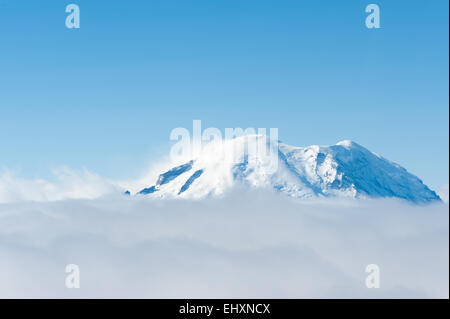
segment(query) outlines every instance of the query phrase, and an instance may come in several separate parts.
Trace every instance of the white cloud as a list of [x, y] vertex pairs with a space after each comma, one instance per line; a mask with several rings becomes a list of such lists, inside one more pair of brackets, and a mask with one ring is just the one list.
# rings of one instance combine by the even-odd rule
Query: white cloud
[[[284, 297], [288, 298], [317, 297], [428, 297], [449, 298], [449, 257], [448, 206], [443, 204], [427, 206], [414, 206], [392, 200], [355, 201], [341, 200], [302, 201], [264, 192], [248, 192], [240, 190], [221, 199], [197, 201], [161, 201], [144, 198], [120, 196], [106, 196], [91, 200], [65, 200], [39, 203], [27, 202], [0, 204], [0, 297], [154, 297], [193, 298]], [[81, 272], [81, 289], [65, 289], [65, 266], [70, 263], [79, 264]], [[378, 264], [381, 269], [381, 289], [365, 288], [365, 267], [369, 264]]]
[[53, 171], [55, 180], [51, 181], [43, 179], [24, 179], [7, 170], [0, 174], [0, 203], [4, 203], [26, 201], [35, 201], [39, 202], [54, 201], [68, 199], [93, 199], [112, 192], [118, 192], [119, 190], [115, 182], [109, 181], [96, 174], [86, 170], [79, 172], [64, 167]]
[[447, 203], [449, 202], [449, 184], [445, 184], [447, 185], [443, 185], [438, 191], [438, 194], [443, 201]]

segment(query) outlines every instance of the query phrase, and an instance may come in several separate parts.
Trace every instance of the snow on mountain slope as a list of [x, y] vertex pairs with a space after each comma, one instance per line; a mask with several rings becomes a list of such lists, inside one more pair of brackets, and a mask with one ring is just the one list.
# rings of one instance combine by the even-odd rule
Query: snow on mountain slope
[[303, 148], [280, 145], [280, 150], [285, 155], [287, 160], [301, 175], [305, 176], [314, 189], [318, 190], [320, 194], [327, 196], [332, 195], [349, 195], [353, 197], [395, 197], [404, 199], [414, 202], [428, 202], [439, 199], [438, 195], [423, 184], [421, 180], [399, 165], [388, 160], [370, 151], [354, 142], [346, 140], [329, 147], [311, 146]]
[[418, 203], [424, 203], [440, 200], [439, 196], [431, 190], [418, 178], [399, 165], [380, 156], [351, 141], [342, 141], [332, 146], [321, 146], [295, 147], [280, 143], [271, 144], [267, 137], [259, 135], [249, 135], [230, 140], [212, 142], [204, 146], [198, 156], [186, 159], [184, 163], [161, 173], [153, 185], [141, 190], [136, 194], [164, 198], [188, 198], [197, 199], [220, 195], [238, 185], [254, 188], [270, 188], [290, 196], [302, 198], [325, 197], [343, 197], [364, 198], [395, 197]]

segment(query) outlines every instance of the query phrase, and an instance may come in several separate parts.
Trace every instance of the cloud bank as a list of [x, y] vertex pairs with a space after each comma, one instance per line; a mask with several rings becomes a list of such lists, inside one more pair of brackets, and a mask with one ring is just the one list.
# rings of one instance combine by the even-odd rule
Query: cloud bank
[[0, 203], [5, 203], [25, 201], [47, 202], [68, 199], [90, 199], [97, 198], [103, 195], [120, 191], [120, 189], [117, 182], [108, 180], [100, 176], [85, 169], [81, 171], [76, 171], [63, 167], [53, 171], [54, 180], [38, 179], [28, 179], [20, 178], [12, 172], [5, 170], [0, 173]]
[[[223, 198], [198, 201], [166, 200], [162, 201], [145, 198], [107, 195], [94, 199], [68, 199], [51, 202], [20, 202], [0, 204], [0, 298], [51, 298], [257, 298], [409, 298], [426, 297], [449, 298], [449, 258], [448, 205], [414, 206], [393, 200], [337, 200], [301, 201], [267, 192], [239, 190]], [[65, 284], [65, 267], [68, 263], [80, 266], [80, 289], [66, 289]], [[377, 264], [380, 268], [381, 289], [367, 289], [365, 267], [370, 264]]]

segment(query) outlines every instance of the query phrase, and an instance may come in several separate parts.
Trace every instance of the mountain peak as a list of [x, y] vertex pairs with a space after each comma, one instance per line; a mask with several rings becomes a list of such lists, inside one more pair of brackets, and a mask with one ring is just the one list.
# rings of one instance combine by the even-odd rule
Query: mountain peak
[[[350, 140], [343, 140], [332, 146], [323, 146], [295, 147], [280, 143], [274, 153], [277, 160], [276, 170], [272, 170], [268, 160], [261, 154], [250, 156], [245, 152], [255, 147], [257, 143], [265, 143], [269, 140], [257, 135], [225, 141], [205, 146], [204, 150], [194, 159], [187, 158], [184, 162], [161, 173], [153, 183], [138, 193], [156, 197], [199, 198], [220, 195], [231, 189], [236, 185], [243, 185], [249, 188], [268, 188], [297, 198], [331, 197], [376, 198], [389, 197], [398, 198], [417, 203], [424, 203], [440, 200], [438, 195], [423, 184], [421, 180], [402, 167], [368, 150], [362, 146]], [[226, 154], [238, 150], [232, 161], [228, 160]]]
[[341, 146], [342, 146], [346, 148], [365, 148], [363, 147], [357, 143], [351, 140], [342, 140], [335, 144]]

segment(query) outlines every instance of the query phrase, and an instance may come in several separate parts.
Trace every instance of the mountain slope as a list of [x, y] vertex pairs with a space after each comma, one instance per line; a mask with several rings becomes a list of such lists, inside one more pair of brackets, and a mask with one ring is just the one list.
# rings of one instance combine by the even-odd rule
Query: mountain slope
[[440, 200], [439, 196], [431, 190], [418, 178], [399, 165], [384, 158], [351, 141], [342, 141], [332, 146], [321, 146], [295, 147], [280, 143], [272, 145], [266, 136], [250, 135], [234, 139], [207, 144], [197, 156], [160, 174], [155, 184], [138, 192], [139, 195], [147, 195], [155, 197], [200, 198], [220, 195], [238, 185], [244, 185], [250, 188], [269, 188], [288, 195], [301, 198], [322, 197], [343, 197], [365, 198], [394, 197], [417, 203], [425, 203]]

